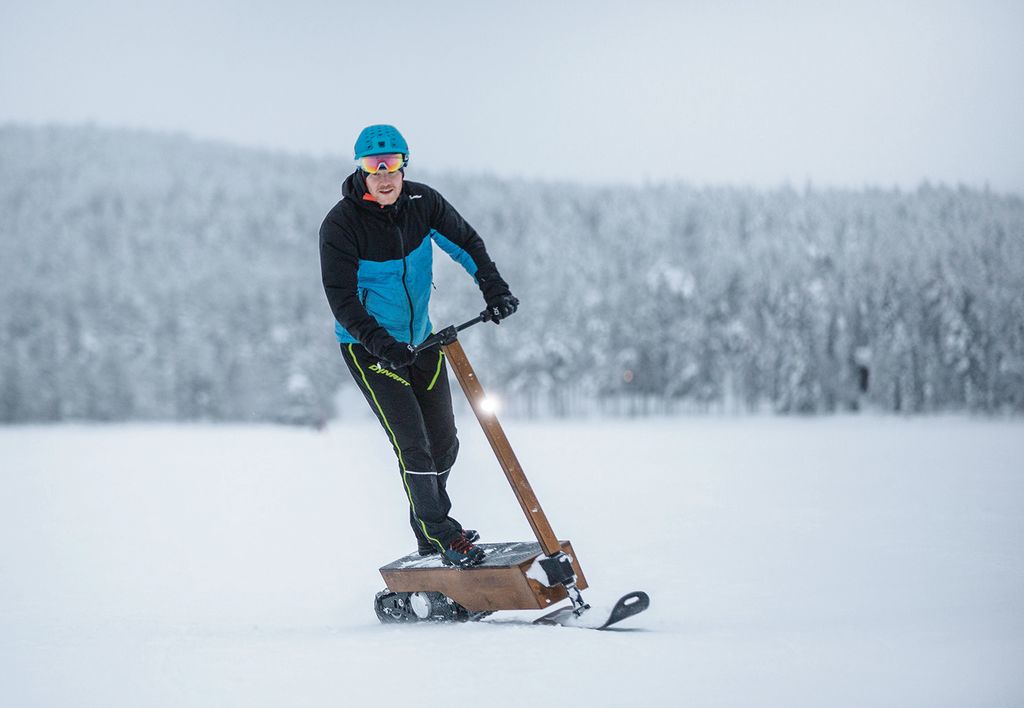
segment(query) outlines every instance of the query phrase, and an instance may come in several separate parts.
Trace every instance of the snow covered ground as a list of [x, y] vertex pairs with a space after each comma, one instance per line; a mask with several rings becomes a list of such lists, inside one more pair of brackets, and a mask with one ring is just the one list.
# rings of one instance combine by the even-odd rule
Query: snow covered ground
[[[274, 427], [216, 426], [69, 426], [0, 428], [0, 704], [7, 706], [567, 706], [1010, 706], [1024, 703], [1024, 422], [955, 418], [907, 419], [866, 417], [814, 419], [732, 418], [516, 423], [505, 428], [559, 536], [572, 540], [591, 584], [587, 599], [600, 603], [637, 588], [649, 591], [653, 607], [612, 633], [511, 623], [514, 614], [470, 625], [397, 627], [379, 625], [371, 608], [379, 566], [413, 549], [401, 489], [386, 438], [372, 421], [339, 422], [322, 433]], [[463, 452], [451, 481], [458, 519], [482, 531], [485, 541], [530, 539], [530, 531], [474, 420], [461, 417]]]

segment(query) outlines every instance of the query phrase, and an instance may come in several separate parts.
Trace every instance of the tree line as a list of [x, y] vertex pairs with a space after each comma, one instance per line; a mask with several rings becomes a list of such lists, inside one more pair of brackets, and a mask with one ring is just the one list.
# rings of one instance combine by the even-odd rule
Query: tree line
[[[523, 306], [506, 324], [468, 329], [463, 342], [486, 386], [502, 394], [508, 410], [525, 415], [638, 414], [716, 410], [822, 413], [852, 410], [1018, 412], [1024, 410], [1024, 199], [985, 190], [924, 184], [915, 190], [700, 187], [683, 184], [614, 188], [501, 179], [485, 175], [420, 174], [414, 159], [407, 176], [435, 185], [478, 230]], [[345, 158], [297, 156], [155, 133], [96, 128], [0, 126], [0, 422], [83, 420], [254, 420], [317, 425], [337, 414], [337, 392], [350, 384], [333, 337], [333, 321], [319, 282], [317, 229], [351, 167]], [[470, 280], [438, 250], [435, 259], [434, 327], [470, 318], [482, 309], [482, 298]]]

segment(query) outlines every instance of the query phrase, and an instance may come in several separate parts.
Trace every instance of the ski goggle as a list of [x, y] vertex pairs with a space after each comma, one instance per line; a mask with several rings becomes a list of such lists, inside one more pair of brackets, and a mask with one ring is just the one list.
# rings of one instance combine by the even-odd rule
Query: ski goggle
[[388, 154], [366, 156], [355, 160], [360, 169], [369, 174], [376, 174], [383, 171], [389, 173], [395, 173], [407, 163], [404, 155], [400, 153]]

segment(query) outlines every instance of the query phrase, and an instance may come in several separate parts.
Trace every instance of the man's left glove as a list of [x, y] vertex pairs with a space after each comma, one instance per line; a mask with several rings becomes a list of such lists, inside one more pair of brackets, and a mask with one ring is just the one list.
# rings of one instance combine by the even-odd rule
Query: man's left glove
[[485, 321], [493, 321], [498, 325], [504, 319], [516, 312], [519, 302], [510, 292], [493, 298], [487, 299], [487, 308], [483, 314]]
[[477, 271], [476, 278], [486, 303], [486, 308], [483, 314], [485, 321], [494, 321], [497, 325], [503, 319], [516, 312], [520, 301], [511, 294], [508, 284], [501, 277], [494, 263], [491, 262]]

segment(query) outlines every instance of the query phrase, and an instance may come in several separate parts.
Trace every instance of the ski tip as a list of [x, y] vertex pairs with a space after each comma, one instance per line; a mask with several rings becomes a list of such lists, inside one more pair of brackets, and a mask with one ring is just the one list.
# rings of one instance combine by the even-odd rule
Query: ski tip
[[619, 622], [642, 612], [650, 607], [650, 599], [648, 594], [642, 591], [634, 591], [623, 596], [614, 604], [610, 611], [596, 607], [591, 607], [577, 616], [571, 606], [558, 609], [534, 621], [534, 624], [551, 625], [601, 630], [606, 629]]
[[648, 593], [641, 591], [634, 591], [625, 595], [618, 600], [609, 615], [608, 619], [601, 628], [606, 628], [622, 620], [640, 613], [648, 609], [650, 605], [650, 599]]

